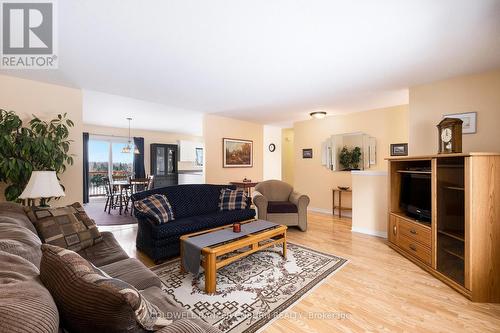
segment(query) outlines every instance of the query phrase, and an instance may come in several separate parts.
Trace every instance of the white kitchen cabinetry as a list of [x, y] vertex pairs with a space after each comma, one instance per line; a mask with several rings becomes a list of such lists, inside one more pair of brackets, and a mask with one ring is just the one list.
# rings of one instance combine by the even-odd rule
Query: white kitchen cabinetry
[[188, 162], [195, 162], [196, 160], [196, 148], [203, 148], [204, 144], [201, 142], [182, 140], [179, 141], [179, 146], [180, 156], [179, 161]]
[[179, 184], [203, 184], [204, 182], [204, 178], [202, 173], [179, 173], [178, 177], [179, 181]]

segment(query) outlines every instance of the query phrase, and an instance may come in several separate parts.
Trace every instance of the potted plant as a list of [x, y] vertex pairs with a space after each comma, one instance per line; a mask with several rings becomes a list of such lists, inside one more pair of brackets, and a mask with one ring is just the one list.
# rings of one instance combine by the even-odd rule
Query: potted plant
[[359, 165], [361, 158], [361, 149], [360, 147], [356, 147], [352, 150], [351, 155], [351, 169], [354, 170], [359, 170]]
[[339, 161], [342, 166], [344, 171], [357, 170], [359, 170], [359, 166], [361, 159], [361, 149], [360, 147], [356, 147], [351, 150], [350, 150], [345, 146], [344, 146], [339, 155]]
[[345, 146], [344, 146], [341, 151], [339, 155], [339, 161], [343, 168], [343, 170], [347, 170], [350, 168], [351, 158], [351, 153], [347, 147]]
[[0, 182], [8, 183], [4, 192], [6, 200], [13, 201], [17, 200], [30, 178], [32, 171], [36, 170], [43, 171], [54, 171], [59, 174], [65, 171], [67, 165], [73, 165], [73, 155], [68, 152], [72, 141], [68, 139], [69, 135], [69, 128], [74, 126], [73, 122], [67, 118], [67, 114], [59, 114], [56, 118], [49, 121], [43, 121], [35, 115], [29, 122], [27, 127], [23, 126], [23, 122], [15, 112], [0, 109]]

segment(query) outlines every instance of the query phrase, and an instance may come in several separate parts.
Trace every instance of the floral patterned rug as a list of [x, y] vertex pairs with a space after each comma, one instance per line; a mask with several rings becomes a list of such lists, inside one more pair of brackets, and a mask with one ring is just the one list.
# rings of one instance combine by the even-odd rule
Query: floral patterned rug
[[197, 315], [205, 321], [225, 332], [238, 333], [243, 332], [248, 333], [257, 331], [275, 318], [282, 312], [296, 302], [309, 291], [343, 266], [348, 260], [320, 252], [294, 244], [287, 243], [287, 261], [281, 255], [281, 246], [273, 247], [253, 254], [224, 267], [217, 272], [217, 292], [211, 296], [204, 293], [204, 277], [203, 272], [195, 277], [190, 273], [181, 273], [178, 259], [153, 267], [152, 271], [159, 276], [163, 283], [163, 290], [171, 295], [171, 299]]

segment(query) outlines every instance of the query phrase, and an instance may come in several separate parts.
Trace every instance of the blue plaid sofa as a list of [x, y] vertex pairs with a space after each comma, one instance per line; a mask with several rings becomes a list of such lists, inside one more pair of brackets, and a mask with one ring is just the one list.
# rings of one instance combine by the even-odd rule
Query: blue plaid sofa
[[[155, 223], [148, 216], [134, 209], [134, 214], [138, 221], [138, 229], [136, 243], [136, 247], [156, 262], [180, 255], [180, 237], [185, 234], [247, 220], [255, 217], [255, 209], [247, 208], [242, 210], [220, 211], [219, 206], [220, 190], [226, 188], [235, 189], [235, 186], [227, 185], [195, 184], [191, 185], [177, 185], [145, 191], [134, 194], [131, 198], [133, 202], [154, 194], [164, 194], [168, 199], [173, 210], [175, 220], [160, 224]], [[246, 207], [250, 207], [250, 197]]]

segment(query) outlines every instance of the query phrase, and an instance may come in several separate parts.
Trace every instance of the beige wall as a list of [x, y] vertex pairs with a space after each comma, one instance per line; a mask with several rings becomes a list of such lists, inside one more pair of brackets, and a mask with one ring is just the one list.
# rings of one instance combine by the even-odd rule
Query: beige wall
[[[389, 147], [390, 143], [408, 142], [408, 105], [394, 107], [327, 117], [323, 119], [298, 122], [294, 124], [294, 186], [296, 190], [311, 196], [310, 208], [331, 212], [332, 206], [332, 197], [331, 188], [338, 186], [351, 186], [351, 174], [347, 172], [332, 172], [321, 165], [321, 143], [332, 135], [354, 132], [363, 132], [376, 138], [377, 142], [377, 163], [369, 170], [386, 170], [387, 164], [384, 158], [389, 157]], [[302, 159], [302, 148], [313, 148], [313, 159]], [[351, 204], [350, 199], [347, 195], [342, 198], [346, 206]]]
[[[70, 153], [75, 154], [74, 159], [74, 165], [68, 168], [65, 173], [61, 175], [61, 182], [66, 188], [66, 196], [60, 200], [52, 202], [51, 205], [55, 206], [68, 204], [78, 201], [82, 201], [82, 125], [82, 95], [80, 90], [23, 79], [0, 75], [0, 108], [15, 111], [24, 120], [30, 120], [33, 114], [45, 120], [54, 118], [57, 114], [67, 113], [69, 118], [76, 124], [70, 131], [70, 139], [74, 140], [70, 148]], [[0, 187], [0, 200], [5, 200], [3, 193], [4, 185]]]
[[[173, 144], [177, 144], [177, 140], [185, 140], [203, 142], [203, 137], [193, 136], [183, 134], [144, 130], [131, 129], [131, 137], [144, 137], [145, 153], [145, 168], [146, 174], [150, 174], [150, 144], [154, 143]], [[92, 135], [114, 136], [128, 138], [128, 129], [123, 128], [107, 127], [88, 124], [83, 124], [83, 131], [87, 132]]]
[[[214, 184], [218, 183], [223, 184], [233, 181], [240, 181], [246, 177], [254, 181], [261, 181], [263, 177], [263, 125], [214, 115], [205, 115], [204, 120], [203, 128], [205, 144], [205, 161], [206, 159], [205, 172], [206, 182]], [[253, 168], [223, 168], [222, 138], [229, 138], [251, 140], [253, 141]]]
[[[272, 179], [281, 180], [282, 178], [282, 129], [279, 127], [267, 125], [263, 125], [263, 176], [262, 180], [268, 180]], [[272, 153], [269, 148], [270, 143], [275, 145], [275, 149]]]
[[500, 136], [497, 131], [500, 124], [500, 70], [485, 73], [459, 77], [418, 86], [410, 88], [410, 108], [409, 119], [410, 123], [409, 134], [409, 151], [410, 155], [433, 154], [437, 153], [438, 147], [438, 136], [436, 126], [444, 114], [470, 112], [477, 111], [477, 134], [463, 134], [463, 152], [480, 151], [500, 151]]
[[381, 237], [387, 237], [387, 224], [388, 202], [387, 204], [388, 195], [387, 191], [388, 187], [387, 184], [388, 180], [386, 171], [355, 171], [352, 175], [352, 230], [358, 232], [374, 235]]
[[295, 161], [294, 154], [294, 133], [293, 128], [282, 129], [282, 180], [292, 185], [294, 184], [294, 165]]

